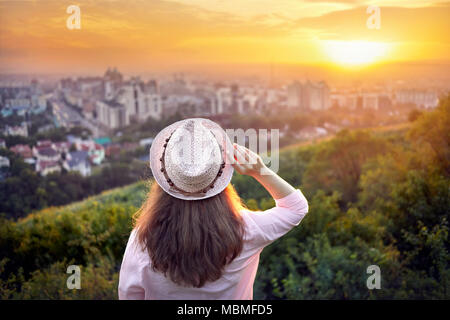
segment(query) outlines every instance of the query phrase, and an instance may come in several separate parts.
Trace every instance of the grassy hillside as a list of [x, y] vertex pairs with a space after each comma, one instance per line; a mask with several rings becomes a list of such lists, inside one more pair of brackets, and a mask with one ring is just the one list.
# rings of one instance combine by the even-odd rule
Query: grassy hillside
[[[14, 276], [0, 282], [2, 298], [39, 298], [50, 299], [93, 298], [97, 299], [116, 298], [117, 274], [121, 258], [131, 227], [131, 218], [145, 198], [148, 183], [140, 182], [128, 186], [107, 191], [101, 194], [67, 206], [48, 208], [32, 214], [16, 222], [2, 221], [0, 229], [1, 240], [9, 239], [9, 243], [2, 243], [0, 271], [2, 275], [14, 273]], [[67, 278], [66, 269], [71, 264], [82, 265], [82, 290], [67, 290], [65, 282]], [[21, 293], [16, 293], [20, 286]]]
[[[450, 123], [450, 100], [446, 100], [437, 110], [422, 116], [412, 126], [390, 131], [343, 131], [333, 138], [314, 144], [291, 147], [281, 152], [279, 173], [293, 185], [301, 188], [309, 200], [310, 211], [300, 226], [268, 247], [263, 251], [255, 285], [254, 297], [262, 299], [376, 299], [419, 298], [450, 299], [450, 281], [448, 227], [450, 200], [450, 138], [448, 130]], [[132, 216], [144, 199], [148, 188], [148, 183], [140, 182], [129, 186], [112, 190], [65, 207], [48, 208], [16, 221], [0, 219], [0, 299], [116, 299], [118, 276], [121, 260], [131, 228]], [[273, 201], [264, 189], [251, 178], [235, 175], [232, 182], [250, 209], [263, 210], [273, 206]], [[67, 290], [67, 265], [81, 265], [81, 290]], [[366, 285], [369, 265], [380, 266], [382, 289], [370, 291]]]

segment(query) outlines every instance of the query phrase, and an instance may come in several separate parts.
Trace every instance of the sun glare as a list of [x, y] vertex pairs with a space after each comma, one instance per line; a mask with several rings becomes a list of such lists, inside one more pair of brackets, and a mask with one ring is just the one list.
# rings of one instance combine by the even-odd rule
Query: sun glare
[[355, 66], [368, 65], [379, 61], [386, 56], [388, 49], [388, 44], [379, 42], [359, 41], [326, 41], [324, 44], [324, 49], [326, 53], [333, 62], [340, 65], [349, 66]]

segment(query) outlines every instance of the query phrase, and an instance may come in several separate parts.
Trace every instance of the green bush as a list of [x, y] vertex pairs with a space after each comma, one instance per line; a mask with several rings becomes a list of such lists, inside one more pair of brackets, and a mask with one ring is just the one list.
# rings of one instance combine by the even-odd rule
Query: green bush
[[[448, 168], [450, 97], [434, 111], [424, 114], [414, 122], [409, 132], [376, 133], [343, 131], [330, 141], [306, 147], [291, 148], [281, 153], [281, 175], [303, 191], [309, 200], [310, 211], [299, 226], [263, 250], [254, 288], [254, 297], [262, 299], [450, 299], [449, 239], [450, 173]], [[0, 298], [5, 299], [116, 299], [118, 275], [123, 254], [131, 228], [132, 215], [145, 199], [149, 186], [143, 182], [110, 191], [68, 206], [47, 208], [16, 221], [0, 218]], [[275, 202], [253, 178], [235, 175], [232, 181], [248, 208], [264, 210], [273, 206]], [[82, 290], [67, 290], [67, 266], [73, 264], [82, 267]], [[381, 272], [381, 290], [369, 290], [366, 285], [369, 265], [379, 265]], [[35, 183], [31, 174], [29, 183], [27, 192], [34, 192]], [[35, 197], [41, 192], [36, 189]]]

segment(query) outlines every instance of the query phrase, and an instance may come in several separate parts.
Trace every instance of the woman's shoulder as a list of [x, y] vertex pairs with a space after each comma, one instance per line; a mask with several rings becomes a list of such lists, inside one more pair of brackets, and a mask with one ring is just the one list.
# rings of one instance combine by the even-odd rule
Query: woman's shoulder
[[145, 264], [149, 263], [149, 256], [146, 249], [145, 248], [139, 241], [138, 236], [138, 232], [136, 228], [133, 228], [129, 236], [129, 239], [127, 244], [126, 251], [130, 251], [128, 252], [138, 261]]
[[246, 233], [246, 238], [252, 238], [252, 236], [261, 232], [258, 221], [258, 216], [264, 213], [262, 212], [264, 211], [256, 211], [245, 208], [240, 211], [240, 213], [242, 218], [244, 222]]

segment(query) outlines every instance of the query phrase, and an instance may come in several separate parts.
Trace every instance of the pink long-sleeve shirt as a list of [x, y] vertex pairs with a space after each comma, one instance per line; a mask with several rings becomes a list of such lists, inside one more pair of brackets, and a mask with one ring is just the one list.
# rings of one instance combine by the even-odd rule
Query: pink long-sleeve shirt
[[245, 224], [244, 243], [242, 253], [225, 267], [222, 277], [216, 281], [207, 283], [202, 288], [184, 287], [176, 284], [162, 274], [152, 270], [149, 256], [146, 250], [136, 243], [135, 231], [133, 230], [129, 238], [121, 266], [118, 291], [120, 299], [156, 299], [160, 300], [167, 299], [178, 300], [176, 299], [191, 300], [195, 299], [204, 300], [208, 299], [241, 300], [253, 299], [253, 286], [258, 266], [260, 254], [263, 248], [282, 236], [299, 224], [308, 211], [308, 204], [306, 199], [299, 189], [287, 196], [277, 200], [274, 208], [261, 212], [243, 210], [242, 214]]

